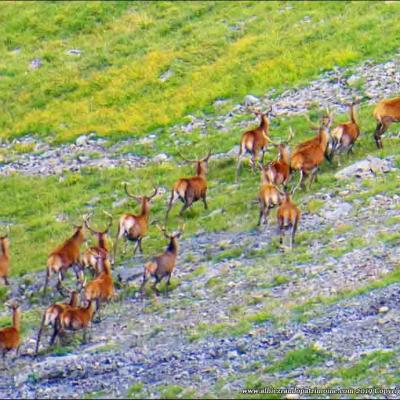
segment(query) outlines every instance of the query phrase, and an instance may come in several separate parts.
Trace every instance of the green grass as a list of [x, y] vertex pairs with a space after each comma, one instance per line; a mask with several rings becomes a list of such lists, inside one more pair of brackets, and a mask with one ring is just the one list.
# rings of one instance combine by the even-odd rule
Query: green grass
[[[217, 99], [227, 99], [233, 104], [249, 93], [260, 95], [272, 87], [279, 92], [294, 84], [304, 83], [324, 70], [359, 62], [368, 58], [381, 59], [391, 55], [398, 47], [399, 26], [396, 22], [400, 13], [399, 8], [376, 2], [293, 2], [291, 11], [281, 12], [285, 2], [135, 2], [25, 3], [1, 3], [0, 23], [0, 103], [5, 111], [0, 117], [2, 137], [13, 137], [29, 133], [37, 134], [50, 140], [67, 141], [82, 133], [94, 131], [112, 137], [135, 136], [182, 121], [188, 113], [214, 113], [212, 103]], [[42, 67], [31, 71], [27, 66], [35, 58], [42, 59]], [[172, 77], [163, 83], [158, 78], [169, 69], [173, 71]], [[81, 50], [81, 56], [68, 55], [67, 51], [73, 48]], [[307, 15], [313, 20], [310, 24], [301, 22]], [[381, 46], [381, 37], [385, 37], [385, 46]]]
[[289, 371], [297, 369], [297, 368], [314, 366], [321, 363], [327, 359], [328, 355], [323, 352], [312, 347], [308, 347], [306, 348], [289, 351], [283, 358], [283, 359], [266, 368], [266, 372], [274, 373], [275, 372], [285, 371]]

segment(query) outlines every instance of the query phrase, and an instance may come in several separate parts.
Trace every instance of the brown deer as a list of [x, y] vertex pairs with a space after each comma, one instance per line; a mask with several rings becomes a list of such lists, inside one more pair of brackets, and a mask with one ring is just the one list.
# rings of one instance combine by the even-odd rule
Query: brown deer
[[208, 172], [208, 162], [211, 156], [211, 149], [207, 156], [201, 159], [195, 160], [190, 160], [181, 155], [182, 159], [190, 163], [195, 163], [196, 167], [196, 175], [189, 178], [181, 178], [174, 184], [169, 201], [165, 219], [165, 223], [167, 222], [169, 213], [174, 203], [179, 199], [184, 203], [179, 213], [182, 217], [183, 212], [195, 202], [199, 200], [203, 200], [204, 208], [207, 209], [208, 207], [206, 198], [207, 194], [207, 181], [206, 177]]
[[303, 144], [298, 145], [293, 152], [291, 159], [291, 171], [300, 171], [300, 177], [299, 182], [295, 189], [296, 191], [299, 186], [304, 187], [304, 181], [306, 177], [310, 175], [310, 179], [309, 188], [316, 178], [319, 165], [324, 161], [324, 160], [328, 145], [330, 142], [329, 122], [326, 126], [322, 126], [319, 131], [319, 133], [315, 139], [306, 146]]
[[161, 279], [167, 278], [167, 289], [169, 286], [172, 273], [176, 265], [176, 261], [178, 249], [178, 240], [181, 236], [184, 229], [184, 225], [177, 231], [172, 234], [168, 234], [165, 227], [158, 227], [164, 235], [164, 237], [170, 241], [166, 249], [162, 254], [155, 257], [150, 261], [145, 264], [144, 268], [142, 284], [140, 288], [140, 292], [143, 293], [144, 287], [151, 275], [155, 280], [152, 289], [159, 295], [159, 291], [155, 286], [163, 280]]
[[283, 245], [283, 239], [285, 230], [291, 228], [290, 244], [290, 248], [292, 248], [295, 240], [295, 235], [297, 230], [300, 217], [300, 210], [292, 200], [290, 195], [288, 192], [284, 192], [284, 197], [280, 206], [277, 211], [277, 215], [278, 225], [280, 237], [280, 244]]
[[16, 355], [19, 355], [20, 342], [21, 342], [20, 334], [21, 316], [21, 307], [15, 302], [13, 301], [6, 304], [12, 311], [12, 326], [0, 329], [0, 349], [4, 365], [6, 368], [5, 359], [7, 353], [12, 350], [16, 350]]
[[400, 122], [400, 97], [389, 99], [384, 99], [379, 102], [376, 106], [373, 112], [373, 116], [377, 121], [377, 125], [374, 133], [374, 137], [376, 144], [378, 148], [383, 148], [382, 140], [381, 137], [386, 131], [393, 122]]
[[54, 304], [48, 307], [45, 311], [43, 315], [36, 343], [35, 352], [35, 357], [38, 353], [38, 351], [41, 337], [44, 327], [51, 325], [54, 330], [52, 336], [50, 340], [50, 345], [52, 345], [55, 339], [57, 330], [56, 329], [56, 323], [63, 311], [70, 308], [74, 308], [78, 306], [78, 302], [79, 300], [78, 296], [78, 292], [74, 291], [70, 291], [70, 299], [69, 303], [60, 303]]
[[268, 224], [268, 217], [270, 210], [277, 206], [281, 203], [282, 192], [272, 183], [273, 175], [271, 178], [271, 170], [267, 167], [260, 167], [261, 171], [261, 186], [259, 192], [258, 198], [260, 207], [259, 219], [257, 225], [260, 226], [263, 218], [264, 224]]
[[[356, 120], [355, 111], [355, 106], [360, 103], [360, 99], [356, 99], [356, 100], [349, 104], [350, 117], [350, 121], [339, 125], [333, 129], [331, 134], [332, 140], [332, 147], [330, 157], [332, 161], [335, 153], [339, 154], [344, 152], [351, 153], [354, 145], [360, 134], [360, 129], [358, 124]], [[339, 158], [339, 166], [340, 164], [340, 156]]]
[[269, 135], [269, 120], [268, 118], [272, 110], [271, 106], [267, 112], [263, 113], [257, 110], [253, 111], [254, 114], [260, 118], [260, 124], [257, 128], [247, 131], [242, 134], [237, 162], [236, 175], [236, 181], [238, 178], [239, 172], [243, 157], [247, 154], [251, 155], [250, 163], [255, 173], [256, 160], [261, 152], [261, 158], [260, 163], [263, 164], [264, 155], [269, 143], [275, 144]]
[[107, 226], [104, 230], [100, 231], [93, 229], [89, 224], [89, 217], [85, 221], [85, 226], [97, 239], [98, 244], [85, 250], [85, 251], [82, 257], [82, 263], [84, 268], [88, 268], [92, 271], [92, 275], [98, 274], [102, 271], [97, 271], [96, 268], [98, 264], [96, 257], [108, 257], [109, 253], [109, 245], [108, 238], [109, 230], [112, 224], [112, 215], [111, 215], [105, 211], [102, 212], [109, 217], [109, 222]]
[[46, 276], [44, 288], [44, 294], [46, 292], [50, 277], [52, 273], [58, 273], [58, 282], [56, 287], [60, 294], [65, 295], [62, 291], [62, 281], [65, 277], [65, 274], [68, 269], [72, 267], [76, 275], [78, 282], [83, 283], [83, 274], [80, 259], [80, 245], [86, 240], [85, 237], [84, 225], [75, 226], [75, 233], [49, 255], [47, 262]]
[[74, 331], [80, 330], [84, 330], [83, 338], [86, 342], [87, 330], [91, 328], [91, 324], [95, 311], [95, 302], [89, 301], [86, 307], [72, 307], [65, 310], [61, 313], [56, 321], [56, 325], [55, 332], [53, 336], [53, 342], [55, 341], [56, 337], [63, 333], [67, 330]]
[[288, 138], [286, 143], [281, 143], [277, 145], [278, 149], [278, 159], [269, 163], [262, 169], [266, 170], [272, 184], [281, 185], [286, 186], [290, 178], [290, 149], [288, 145], [291, 140], [294, 136], [293, 130], [289, 127], [289, 133]]
[[9, 231], [9, 227], [7, 227], [7, 231], [6, 235], [1, 236], [0, 239], [0, 246], [1, 250], [0, 261], [0, 277], [4, 282], [5, 285], [9, 285], [8, 277], [9, 273], [10, 262], [9, 249], [9, 237], [8, 239]]
[[[114, 295], [114, 289], [111, 268], [110, 262], [107, 258], [95, 255], [96, 259], [100, 265], [97, 269], [102, 271], [97, 277], [84, 286], [84, 298], [88, 301], [95, 302], [96, 306], [96, 312], [100, 312], [100, 302], [109, 302]], [[100, 319], [100, 313], [99, 316]]]
[[141, 211], [137, 215], [129, 213], [123, 214], [120, 219], [116, 238], [114, 248], [113, 262], [115, 262], [115, 256], [116, 258], [118, 240], [123, 237], [126, 239], [124, 252], [126, 252], [126, 246], [128, 241], [136, 242], [136, 244], [133, 253], [134, 256], [138, 248], [142, 254], [143, 253], [142, 244], [142, 240], [146, 235], [148, 231], [149, 218], [150, 214], [150, 206], [152, 199], [158, 194], [158, 189], [156, 186], [152, 195], [148, 196], [138, 196], [130, 194], [127, 188], [127, 183], [124, 184], [125, 191], [128, 197], [134, 199], [137, 203], [141, 204]]

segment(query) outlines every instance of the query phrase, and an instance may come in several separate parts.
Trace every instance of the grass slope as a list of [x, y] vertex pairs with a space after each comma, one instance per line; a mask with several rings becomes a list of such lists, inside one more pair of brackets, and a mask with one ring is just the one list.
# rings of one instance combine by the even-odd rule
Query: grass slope
[[[59, 141], [69, 140], [82, 133], [94, 131], [114, 138], [129, 135], [139, 136], [150, 130], [177, 122], [190, 112], [212, 112], [210, 106], [217, 97], [239, 100], [249, 92], [259, 95], [272, 88], [279, 90], [306, 81], [324, 70], [370, 58], [378, 59], [392, 53], [398, 46], [400, 7], [391, 4], [372, 2], [82, 2], [76, 3], [56, 2], [30, 3], [19, 2], [0, 4], [0, 104], [3, 111], [0, 115], [1, 137], [11, 137], [31, 133]], [[42, 59], [42, 68], [29, 70], [29, 63], [36, 58]], [[159, 76], [170, 69], [174, 73], [166, 82], [160, 82]], [[81, 50], [81, 56], [68, 55], [67, 51], [73, 48]], [[385, 46], [380, 40], [385, 36]]]

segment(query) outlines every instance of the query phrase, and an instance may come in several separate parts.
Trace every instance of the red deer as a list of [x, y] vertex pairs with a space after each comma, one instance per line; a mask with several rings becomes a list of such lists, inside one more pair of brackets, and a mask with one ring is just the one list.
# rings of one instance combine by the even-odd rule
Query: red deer
[[66, 330], [75, 331], [83, 329], [84, 331], [83, 339], [86, 341], [87, 330], [91, 327], [91, 323], [95, 312], [95, 302], [89, 301], [86, 307], [72, 307], [65, 310], [60, 314], [56, 322], [56, 326], [53, 341], [55, 341], [56, 337], [61, 334]]
[[295, 235], [300, 217], [300, 210], [292, 200], [290, 194], [287, 192], [285, 192], [283, 201], [277, 211], [277, 216], [278, 224], [280, 235], [280, 244], [283, 245], [283, 239], [285, 230], [291, 228], [290, 244], [290, 248], [292, 248], [295, 240]]
[[3, 236], [0, 237], [0, 245], [1, 249], [0, 262], [0, 278], [2, 278], [5, 284], [5, 285], [9, 285], [8, 277], [9, 273], [10, 260], [9, 255], [9, 237], [8, 239], [9, 231], [9, 226], [7, 229], [7, 234]]
[[158, 188], [154, 188], [154, 193], [149, 196], [136, 196], [129, 193], [126, 182], [124, 185], [125, 191], [128, 197], [134, 199], [137, 203], [141, 204], [141, 209], [140, 214], [137, 215], [128, 213], [122, 215], [119, 221], [119, 225], [114, 247], [113, 263], [115, 260], [118, 240], [124, 236], [126, 240], [125, 249], [126, 250], [127, 241], [137, 242], [136, 243], [133, 253], [134, 256], [138, 248], [142, 254], [143, 252], [142, 246], [141, 244], [142, 240], [146, 235], [148, 231], [149, 218], [150, 214], [150, 204], [152, 200], [158, 193]]
[[242, 158], [249, 153], [251, 156], [251, 160], [250, 162], [254, 172], [255, 172], [255, 164], [260, 152], [262, 153], [261, 160], [261, 164], [263, 163], [264, 155], [266, 150], [269, 143], [276, 144], [272, 140], [269, 135], [269, 121], [268, 117], [272, 110], [271, 106], [270, 109], [265, 113], [258, 111], [253, 111], [256, 116], [260, 117], [260, 124], [257, 128], [247, 131], [242, 134], [237, 162], [236, 175], [236, 181], [238, 178], [239, 170], [242, 162]]
[[86, 249], [82, 257], [82, 263], [84, 268], [90, 268], [93, 274], [93, 275], [98, 274], [102, 271], [96, 271], [97, 264], [98, 265], [96, 257], [108, 257], [109, 253], [109, 249], [108, 236], [109, 230], [112, 224], [112, 217], [108, 212], [103, 211], [109, 218], [109, 222], [107, 226], [104, 230], [100, 231], [95, 230], [88, 225], [89, 218], [85, 221], [85, 225], [88, 230], [97, 238], [98, 245]]
[[379, 102], [376, 106], [373, 112], [374, 117], [377, 121], [377, 125], [374, 133], [374, 137], [376, 144], [378, 148], [383, 148], [381, 137], [386, 131], [393, 122], [400, 122], [400, 97], [389, 99], [384, 99]]
[[21, 313], [21, 309], [16, 302], [11, 302], [6, 305], [12, 310], [12, 326], [0, 329], [0, 350], [2, 355], [3, 362], [5, 366], [5, 358], [7, 353], [12, 350], [16, 350], [16, 355], [19, 356], [20, 340], [21, 342], [20, 333]]
[[161, 279], [167, 278], [167, 287], [169, 287], [172, 273], [176, 265], [176, 261], [178, 249], [178, 243], [177, 239], [181, 237], [184, 229], [184, 224], [180, 229], [180, 230], [169, 235], [164, 227], [158, 227], [164, 234], [165, 238], [169, 240], [169, 243], [166, 249], [162, 254], [155, 257], [150, 261], [145, 264], [144, 268], [142, 284], [140, 288], [140, 292], [143, 293], [144, 287], [151, 275], [155, 280], [152, 289], [159, 295], [159, 291], [155, 286], [163, 280]]
[[207, 191], [207, 182], [206, 178], [208, 171], [208, 162], [211, 155], [211, 149], [207, 156], [202, 159], [196, 160], [190, 160], [179, 154], [185, 161], [196, 164], [196, 175], [189, 178], [181, 178], [174, 184], [168, 206], [165, 219], [165, 223], [167, 222], [169, 213], [174, 203], [179, 199], [184, 203], [179, 213], [182, 217], [183, 212], [195, 202], [199, 200], [203, 200], [204, 208], [207, 209], [208, 207], [206, 199]]
[[76, 275], [78, 282], [83, 282], [82, 276], [83, 274], [80, 262], [80, 246], [85, 240], [84, 225], [75, 226], [75, 233], [61, 245], [54, 250], [49, 256], [47, 262], [46, 276], [44, 288], [44, 294], [46, 292], [50, 277], [52, 273], [58, 273], [58, 282], [56, 287], [60, 294], [65, 295], [62, 291], [62, 280], [64, 279], [66, 271], [71, 267], [72, 267]]
[[329, 124], [326, 126], [322, 126], [314, 142], [312, 142], [306, 146], [302, 144], [298, 145], [293, 152], [291, 159], [291, 171], [300, 170], [300, 177], [299, 182], [295, 189], [296, 191], [299, 186], [304, 187], [304, 181], [306, 177], [310, 175], [310, 180], [309, 187], [316, 179], [317, 173], [319, 165], [323, 162], [330, 139]]
[[84, 285], [84, 298], [88, 301], [95, 302], [96, 306], [96, 312], [100, 313], [99, 312], [100, 308], [100, 302], [109, 302], [114, 295], [114, 289], [111, 268], [110, 261], [106, 258], [99, 256], [95, 256], [97, 261], [100, 265], [97, 269], [102, 271], [96, 278]]
[[54, 304], [48, 307], [44, 313], [42, 319], [40, 328], [38, 334], [35, 351], [35, 355], [37, 355], [40, 341], [44, 326], [45, 327], [50, 325], [54, 328], [53, 334], [50, 341], [51, 346], [54, 342], [57, 330], [56, 327], [56, 323], [63, 311], [70, 308], [74, 308], [78, 306], [78, 292], [74, 291], [70, 291], [70, 299], [69, 303], [60, 303]]
[[[334, 129], [333, 129], [331, 134], [332, 140], [332, 148], [330, 158], [333, 159], [335, 153], [341, 153], [346, 151], [347, 153], [351, 152], [354, 145], [360, 134], [360, 129], [357, 123], [355, 115], [355, 106], [360, 103], [360, 99], [358, 99], [349, 104], [350, 114], [350, 121], [339, 125]], [[340, 157], [339, 159], [339, 166], [340, 164]]]
[[270, 162], [263, 168], [268, 171], [267, 173], [270, 178], [270, 182], [273, 184], [287, 186], [290, 176], [290, 149], [288, 144], [294, 135], [293, 131], [290, 127], [287, 143], [280, 143], [278, 146], [278, 160]]
[[261, 171], [261, 186], [259, 192], [258, 198], [260, 207], [259, 219], [257, 225], [260, 226], [263, 218], [264, 220], [264, 224], [268, 224], [268, 220], [267, 220], [270, 210], [275, 207], [281, 203], [281, 197], [282, 193], [278, 189], [272, 182], [272, 178], [270, 174], [270, 170], [260, 167]]

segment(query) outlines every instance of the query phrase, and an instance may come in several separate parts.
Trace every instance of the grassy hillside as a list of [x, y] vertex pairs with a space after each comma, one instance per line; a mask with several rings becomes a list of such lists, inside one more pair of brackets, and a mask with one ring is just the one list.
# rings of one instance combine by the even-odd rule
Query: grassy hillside
[[[398, 46], [400, 7], [396, 4], [369, 2], [193, 2], [97, 2], [78, 3], [46, 2], [33, 4], [20, 2], [0, 4], [0, 128], [2, 138], [34, 133], [51, 140], [67, 141], [82, 133], [94, 131], [114, 138], [130, 135], [139, 136], [148, 131], [175, 123], [191, 112], [211, 112], [210, 104], [217, 98], [241, 99], [246, 93], [262, 94], [271, 87], [279, 90], [296, 83], [304, 82], [324, 70], [369, 58], [378, 59], [392, 53]], [[41, 59], [42, 67], [30, 70], [29, 65], [33, 59]], [[159, 78], [166, 71], [172, 71], [171, 77], [162, 83]], [[80, 49], [81, 55], [67, 54], [70, 49]]]

